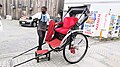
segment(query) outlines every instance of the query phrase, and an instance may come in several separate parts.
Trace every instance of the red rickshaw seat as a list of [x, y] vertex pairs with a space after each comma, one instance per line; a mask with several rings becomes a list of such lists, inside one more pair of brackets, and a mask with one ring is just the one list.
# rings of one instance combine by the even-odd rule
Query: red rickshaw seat
[[78, 18], [74, 17], [66, 17], [65, 19], [64, 17], [63, 25], [64, 26], [56, 29], [55, 28], [56, 31], [62, 34], [67, 34], [67, 33], [69, 30], [70, 29], [75, 25], [78, 20]]
[[[46, 39], [45, 39], [48, 44], [53, 48], [56, 48], [60, 46], [61, 40], [57, 39], [58, 38], [51, 40], [52, 38], [53, 33], [54, 35], [54, 27], [55, 29], [54, 25], [55, 27], [55, 22], [51, 20], [49, 26], [48, 27], [48, 31], [46, 37]], [[78, 20], [78, 18], [72, 17], [66, 17], [65, 19], [64, 17], [63, 27], [57, 28], [56, 27], [55, 31], [62, 34], [67, 34], [67, 33], [69, 30], [71, 28], [75, 25]]]
[[47, 42], [52, 48], [56, 48], [60, 46], [61, 40], [57, 39], [55, 39], [49, 42]]
[[68, 34], [66, 33], [70, 30], [69, 29], [62, 27], [58, 28], [57, 27], [56, 31], [62, 34]]

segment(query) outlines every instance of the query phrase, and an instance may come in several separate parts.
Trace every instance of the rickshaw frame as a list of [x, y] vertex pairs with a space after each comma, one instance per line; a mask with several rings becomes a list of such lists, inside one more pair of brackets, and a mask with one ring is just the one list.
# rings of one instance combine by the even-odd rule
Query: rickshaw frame
[[[70, 7], [69, 8], [67, 12], [64, 16], [65, 17], [68, 13], [72, 12], [74, 14], [81, 14], [79, 18], [79, 20], [82, 16], [83, 14], [85, 16], [84, 19], [83, 19], [79, 22], [76, 23], [76, 24], [78, 27], [87, 20], [89, 12], [88, 5], [86, 5], [82, 6]], [[82, 32], [78, 29], [76, 30], [69, 30], [68, 32], [62, 40], [59, 47], [55, 48], [53, 48], [46, 53], [42, 54], [43, 55], [45, 55], [49, 54], [49, 56], [48, 60], [50, 60], [50, 52], [55, 51], [63, 51], [61, 50], [65, 49], [66, 44], [65, 40], [69, 37], [70, 37], [72, 33], [77, 33], [75, 32], [79, 33], [85, 37], [86, 41], [86, 47], [85, 54], [84, 55], [86, 54], [88, 46], [88, 41], [85, 35], [81, 33]], [[35, 47], [34, 47], [16, 56], [12, 58], [11, 57], [11, 61], [10, 65], [11, 67], [15, 67], [23, 64], [32, 60], [33, 60], [38, 58], [42, 55], [35, 55], [37, 56], [21, 63], [17, 64], [13, 66], [13, 61], [12, 63], [13, 59], [14, 59], [24, 54], [29, 52], [30, 51], [35, 49], [39, 47], [37, 46]], [[85, 56], [81, 56], [83, 57], [76, 62], [73, 63], [76, 63], [78, 62]], [[64, 57], [66, 61], [70, 63], [73, 64], [67, 60], [66, 59], [66, 57]], [[45, 44], [46, 44], [46, 42], [42, 43]], [[70, 44], [70, 46], [71, 46], [71, 45]], [[38, 61], [38, 60], [37, 59], [37, 61]]]

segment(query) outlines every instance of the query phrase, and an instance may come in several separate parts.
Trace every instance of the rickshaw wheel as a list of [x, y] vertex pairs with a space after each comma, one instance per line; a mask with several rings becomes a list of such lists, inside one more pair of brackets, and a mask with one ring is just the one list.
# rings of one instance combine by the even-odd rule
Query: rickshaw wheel
[[68, 63], [73, 64], [79, 62], [81, 60], [82, 60], [86, 53], [88, 48], [88, 42], [87, 38], [84, 34], [76, 32], [75, 32], [73, 33], [72, 33], [70, 37], [66, 42], [69, 42], [67, 43], [66, 43], [63, 50], [63, 54], [64, 58]]

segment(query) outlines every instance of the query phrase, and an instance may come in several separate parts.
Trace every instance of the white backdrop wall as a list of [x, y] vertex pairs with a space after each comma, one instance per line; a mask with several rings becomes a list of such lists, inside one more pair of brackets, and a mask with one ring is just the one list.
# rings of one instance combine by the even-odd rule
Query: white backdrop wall
[[115, 14], [120, 15], [120, 0], [83, 0], [85, 1], [81, 0], [65, 0], [64, 5], [64, 14], [65, 12], [68, 8], [68, 6], [80, 6], [84, 4], [91, 4], [90, 11], [97, 11], [101, 13], [105, 13], [109, 12], [110, 8], [111, 9], [111, 13]]

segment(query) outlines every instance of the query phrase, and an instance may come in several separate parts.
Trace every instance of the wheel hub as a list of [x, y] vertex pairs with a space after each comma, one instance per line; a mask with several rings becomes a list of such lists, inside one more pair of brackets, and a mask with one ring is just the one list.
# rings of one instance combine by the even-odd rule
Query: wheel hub
[[75, 54], [75, 48], [72, 46], [71, 45], [70, 52], [73, 54]]

